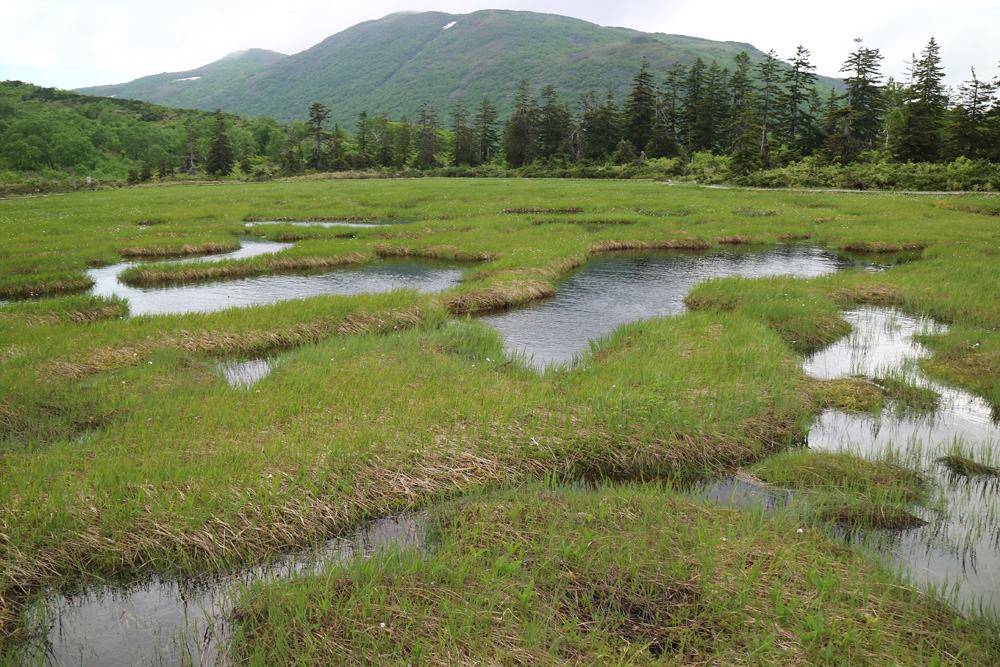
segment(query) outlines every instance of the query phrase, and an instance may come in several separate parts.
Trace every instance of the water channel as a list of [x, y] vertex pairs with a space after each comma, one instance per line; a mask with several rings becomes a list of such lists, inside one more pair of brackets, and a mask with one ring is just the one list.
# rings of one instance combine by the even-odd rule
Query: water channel
[[694, 285], [707, 279], [734, 276], [753, 278], [771, 276], [815, 277], [851, 267], [853, 263], [816, 247], [801, 245], [773, 246], [765, 250], [745, 249], [705, 252], [640, 253], [630, 252], [592, 258], [585, 267], [561, 283], [555, 296], [543, 303], [485, 316], [480, 319], [504, 334], [510, 352], [523, 354], [538, 368], [571, 361], [574, 356], [587, 350], [591, 341], [610, 333], [621, 325], [638, 320], [685, 312], [683, 300]]
[[[326, 270], [309, 274], [270, 274], [246, 278], [158, 287], [131, 287], [118, 280], [118, 274], [136, 264], [127, 262], [89, 270], [88, 275], [95, 283], [90, 293], [101, 296], [117, 296], [128, 300], [132, 316], [154, 314], [176, 314], [196, 312], [211, 312], [230, 308], [273, 304], [279, 301], [322, 295], [345, 295], [386, 292], [402, 288], [412, 288], [422, 292], [439, 292], [453, 287], [459, 282], [464, 268], [455, 264], [412, 260], [390, 260], [358, 266]], [[292, 245], [246, 237], [241, 239], [241, 248], [233, 253], [171, 261], [170, 264], [239, 259], [277, 252]]]
[[[29, 645], [30, 662], [95, 665], [136, 664], [214, 664], [231, 630], [231, 596], [234, 588], [259, 581], [274, 581], [369, 553], [388, 544], [412, 545], [421, 543], [426, 517], [388, 518], [315, 549], [237, 572], [176, 579], [150, 578], [128, 584], [80, 585], [77, 590], [51, 590], [25, 613], [36, 622], [37, 634]], [[753, 277], [772, 275], [818, 276], [849, 266], [846, 261], [809, 246], [783, 246], [760, 252], [717, 252], [701, 254], [632, 254], [594, 259], [562, 284], [556, 297], [541, 304], [482, 318], [507, 336], [511, 351], [527, 355], [536, 366], [567, 361], [588, 348], [589, 341], [628, 321], [684, 311], [683, 297], [699, 280], [730, 275]], [[904, 417], [888, 409], [879, 417], [848, 416], [836, 411], [823, 412], [809, 432], [809, 447], [837, 449], [847, 446], [864, 454], [877, 454], [886, 446], [915, 448], [926, 463], [958, 438], [984, 447], [1000, 442], [1000, 436], [987, 403], [969, 394], [932, 383], [921, 375], [914, 360], [926, 352], [913, 338], [915, 333], [937, 330], [933, 322], [876, 309], [863, 309], [845, 314], [855, 329], [850, 336], [805, 361], [805, 371], [818, 377], [875, 376], [897, 368], [941, 394], [940, 410], [931, 417]], [[863, 546], [878, 556], [907, 566], [920, 582], [963, 582], [963, 601], [996, 593], [994, 574], [1000, 574], [1000, 550], [996, 538], [996, 518], [987, 488], [974, 482], [958, 483], [938, 477], [953, 511], [941, 516], [927, 510], [928, 525], [921, 529], [866, 537]], [[776, 508], [787, 502], [784, 492], [760, 489], [739, 479], [728, 479], [709, 484], [701, 494], [719, 500], [738, 498]], [[250, 360], [229, 379], [234, 386], [248, 386], [263, 377], [277, 360]], [[970, 519], [981, 529], [969, 533]]]
[[[895, 377], [939, 395], [937, 410], [924, 414], [902, 411], [890, 402], [879, 415], [845, 413], [835, 409], [824, 410], [810, 426], [805, 445], [815, 450], [852, 452], [873, 461], [890, 455], [904, 466], [920, 470], [933, 489], [927, 505], [908, 508], [926, 523], [920, 528], [904, 530], [840, 531], [840, 535], [892, 568], [898, 568], [918, 584], [940, 590], [960, 608], [984, 607], [1000, 613], [1000, 480], [994, 477], [957, 477], [936, 461], [958, 449], [976, 461], [997, 461], [994, 452], [1000, 445], [1000, 426], [997, 412], [990, 402], [971, 393], [930, 380], [920, 369], [918, 362], [930, 354], [917, 339], [920, 335], [944, 332], [946, 328], [927, 317], [913, 317], [891, 309], [866, 307], [841, 314], [852, 326], [851, 334], [804, 360], [804, 372], [819, 379]], [[772, 508], [786, 505], [792, 500], [789, 492], [761, 487], [740, 478], [727, 478], [706, 483], [696, 494], [717, 503]]]

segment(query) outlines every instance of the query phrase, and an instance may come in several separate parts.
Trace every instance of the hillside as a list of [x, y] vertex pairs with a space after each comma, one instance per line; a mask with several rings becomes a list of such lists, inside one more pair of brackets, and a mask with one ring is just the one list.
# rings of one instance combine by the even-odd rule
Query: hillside
[[300, 53], [288, 56], [255, 48], [194, 70], [144, 77], [128, 83], [80, 89], [85, 94], [134, 98], [171, 106], [223, 110], [254, 116], [272, 116], [282, 121], [305, 119], [308, 106], [316, 100], [331, 108], [331, 121], [351, 126], [359, 112], [388, 113], [391, 118], [414, 117], [421, 102], [428, 100], [445, 113], [456, 98], [463, 98], [470, 107], [488, 95], [504, 116], [510, 111], [516, 85], [525, 78], [535, 91], [550, 83], [565, 101], [573, 102], [592, 89], [602, 94], [610, 88], [623, 97], [644, 56], [657, 73], [677, 61], [689, 65], [698, 57], [728, 66], [733, 56], [745, 49], [755, 61], [764, 54], [747, 44], [599, 26], [585, 21], [556, 15], [514, 11], [486, 10], [463, 15], [436, 12], [395, 14], [353, 26]]

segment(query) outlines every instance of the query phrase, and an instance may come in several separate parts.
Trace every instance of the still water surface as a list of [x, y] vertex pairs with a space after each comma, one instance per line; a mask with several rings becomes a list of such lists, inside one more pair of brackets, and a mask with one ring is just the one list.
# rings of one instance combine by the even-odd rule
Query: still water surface
[[[803, 361], [806, 374], [823, 380], [858, 376], [873, 379], [892, 376], [935, 391], [941, 398], [933, 414], [906, 413], [889, 403], [879, 415], [850, 414], [834, 409], [824, 410], [810, 427], [806, 443], [809, 448], [828, 451], [847, 451], [877, 460], [892, 452], [901, 464], [923, 471], [932, 490], [928, 507], [909, 508], [927, 524], [920, 528], [895, 531], [838, 531], [840, 535], [890, 566], [902, 569], [913, 581], [945, 592], [961, 609], [980, 604], [1000, 613], [1000, 482], [995, 478], [956, 478], [935, 460], [959, 446], [976, 460], [996, 462], [1000, 436], [996, 409], [987, 401], [971, 393], [930, 380], [920, 369], [917, 361], [930, 355], [915, 337], [947, 330], [927, 317], [914, 317], [891, 309], [863, 308], [842, 313], [852, 327], [851, 334]], [[729, 478], [706, 483], [696, 494], [717, 503], [768, 507], [785, 506], [791, 501], [791, 494], [780, 490], [764, 489], [741, 479]]]
[[[286, 300], [322, 295], [346, 295], [386, 292], [403, 288], [412, 288], [422, 292], [438, 292], [456, 286], [464, 269], [457, 265], [438, 262], [401, 261], [385, 261], [359, 266], [334, 269], [308, 275], [297, 274], [271, 274], [247, 278], [157, 287], [133, 287], [121, 283], [116, 276], [135, 264], [126, 262], [87, 271], [95, 283], [91, 291], [93, 295], [122, 297], [128, 299], [131, 316], [154, 314], [179, 314], [197, 312], [212, 312], [235, 307], [266, 305]], [[241, 239], [242, 247], [237, 252], [207, 257], [189, 258], [169, 263], [186, 263], [246, 258], [276, 252], [292, 245], [252, 239]]]
[[536, 367], [568, 362], [576, 355], [588, 349], [590, 342], [610, 333], [623, 324], [652, 317], [682, 313], [686, 309], [682, 301], [694, 285], [707, 279], [733, 276], [754, 277], [775, 276], [816, 277], [852, 266], [851, 262], [812, 246], [790, 245], [758, 250], [732, 250], [707, 253], [626, 253], [592, 258], [583, 268], [561, 283], [555, 296], [543, 303], [485, 316], [480, 319], [504, 333], [510, 352], [525, 354]]

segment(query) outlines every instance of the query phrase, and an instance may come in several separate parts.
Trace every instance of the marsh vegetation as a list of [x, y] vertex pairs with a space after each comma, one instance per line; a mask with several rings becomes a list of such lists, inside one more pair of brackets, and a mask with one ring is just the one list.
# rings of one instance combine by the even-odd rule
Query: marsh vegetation
[[[965, 604], [946, 587], [913, 587], [894, 561], [845, 546], [830, 523], [877, 525], [859, 517], [948, 514], [940, 456], [956, 454], [990, 467], [991, 407], [1000, 404], [1000, 232], [992, 219], [962, 208], [996, 205], [990, 196], [919, 197], [906, 195], [715, 190], [641, 182], [417, 180], [294, 183], [83, 193], [2, 202], [0, 262], [0, 429], [4, 660], [21, 660], [17, 641], [40, 630], [20, 613], [43, 588], [96, 577], [151, 576], [173, 581], [245, 568], [312, 545], [373, 519], [451, 499], [423, 553], [391, 549], [279, 581], [257, 582], [239, 597], [232, 659], [244, 663], [498, 660], [513, 655], [523, 662], [591, 662], [612, 654], [626, 661], [870, 664], [994, 664], [1000, 655], [993, 603]], [[717, 276], [682, 289], [684, 307], [620, 325], [543, 374], [488, 323], [467, 317], [556, 298], [578, 271], [614, 250], [674, 249], [665, 266], [689, 266], [690, 253], [733, 252], [735, 241], [751, 250], [823, 256], [834, 270]], [[161, 289], [191, 282], [227, 287], [244, 279], [375, 266], [401, 259], [459, 262], [460, 280], [430, 292], [407, 288], [372, 294], [322, 295], [210, 312], [139, 314], [123, 298], [90, 293], [93, 270], [133, 258], [180, 257], [190, 248], [228, 250], [248, 233], [267, 241], [297, 237], [273, 255], [141, 265]], [[986, 411], [958, 444], [891, 438], [895, 454], [861, 450], [822, 458], [800, 451], [780, 475], [776, 454], [824, 432], [847, 408], [876, 424], [932, 419], [957, 401], [955, 388]], [[893, 307], [884, 327], [907, 330], [926, 352], [900, 367], [873, 337], [868, 352], [882, 364], [819, 374], [802, 358], [859, 331], [868, 306]], [[817, 513], [715, 507], [689, 495], [691, 480], [728, 474], [739, 467], [781, 490], [811, 487]], [[918, 258], [894, 265], [884, 252], [859, 263], [831, 258], [845, 248], [916, 251]], [[253, 382], [228, 382], [220, 365], [273, 359]], [[292, 223], [317, 220], [411, 219], [406, 225], [306, 228]], [[988, 534], [995, 501], [985, 490], [976, 530]], [[624, 484], [575, 486], [566, 482], [604, 477], [631, 480]], [[978, 540], [949, 534], [951, 546]]]

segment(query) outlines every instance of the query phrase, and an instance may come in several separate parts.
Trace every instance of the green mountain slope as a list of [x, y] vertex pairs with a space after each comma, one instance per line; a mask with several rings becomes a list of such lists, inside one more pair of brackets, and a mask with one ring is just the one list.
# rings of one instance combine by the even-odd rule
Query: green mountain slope
[[81, 88], [76, 91], [86, 95], [135, 99], [175, 107], [208, 110], [228, 106], [227, 100], [239, 95], [249, 81], [268, 72], [278, 63], [288, 58], [287, 55], [262, 49], [251, 49], [230, 54], [217, 61], [189, 71], [157, 74], [141, 78], [128, 83]]
[[331, 108], [331, 120], [350, 126], [360, 111], [376, 114], [385, 111], [395, 120], [406, 113], [412, 119], [422, 101], [429, 101], [445, 112], [458, 97], [471, 107], [488, 95], [504, 116], [512, 107], [514, 91], [523, 78], [536, 90], [551, 83], [564, 101], [574, 103], [580, 95], [593, 89], [602, 95], [610, 88], [622, 98], [645, 56], [657, 75], [676, 61], [690, 65], [697, 57], [729, 67], [732, 57], [745, 49], [755, 61], [764, 54], [748, 44], [725, 42], [600, 26], [568, 17], [527, 12], [486, 10], [463, 15], [436, 12], [395, 14], [353, 26], [300, 53], [289, 56], [254, 49], [193, 71], [145, 77], [126, 84], [80, 89], [84, 93], [141, 99], [171, 106], [224, 110], [258, 116], [305, 120], [308, 105], [317, 100]]

